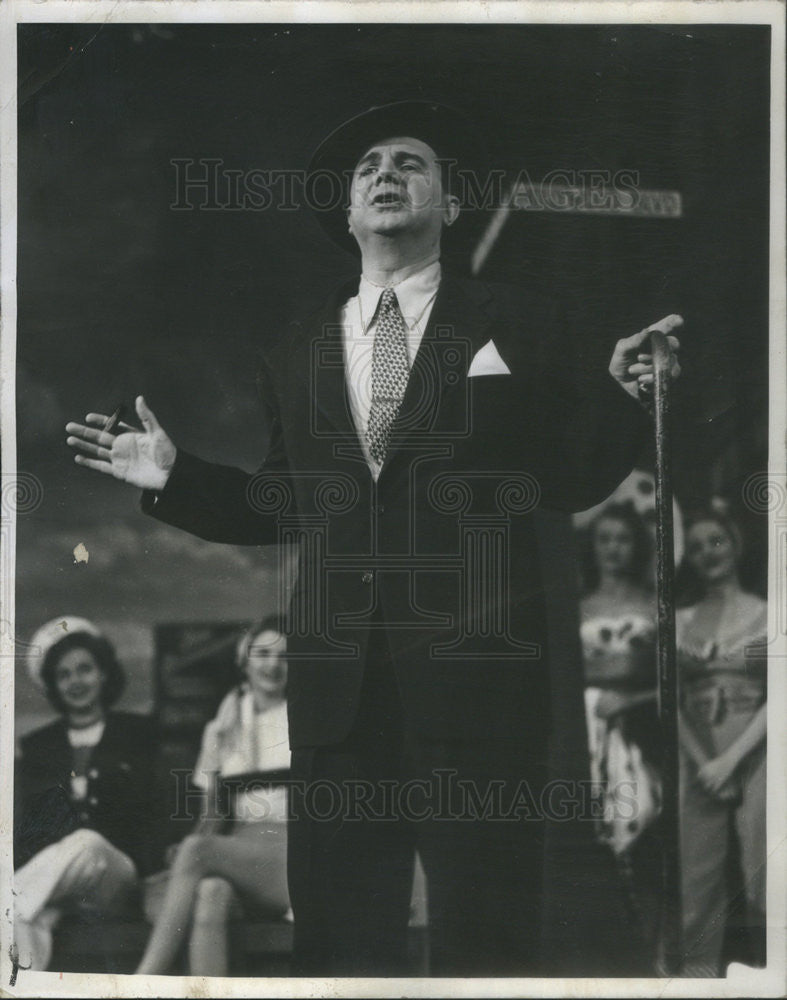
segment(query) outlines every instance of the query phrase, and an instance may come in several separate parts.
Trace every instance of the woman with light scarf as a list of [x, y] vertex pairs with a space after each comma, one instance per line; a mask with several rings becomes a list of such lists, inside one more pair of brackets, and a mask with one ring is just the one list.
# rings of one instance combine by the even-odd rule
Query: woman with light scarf
[[[189, 933], [188, 971], [191, 975], [220, 976], [228, 973], [228, 920], [240, 903], [284, 920], [290, 916], [286, 874], [286, 779], [290, 761], [285, 697], [287, 673], [286, 640], [277, 621], [266, 620], [248, 632], [239, 645], [238, 659], [246, 680], [224, 698], [214, 719], [205, 727], [200, 755], [193, 773], [193, 782], [205, 792], [205, 811], [195, 830], [177, 846], [164, 898], [137, 974], [166, 974]], [[220, 785], [229, 787], [232, 804], [230, 829], [225, 833], [228, 818], [220, 808]]]

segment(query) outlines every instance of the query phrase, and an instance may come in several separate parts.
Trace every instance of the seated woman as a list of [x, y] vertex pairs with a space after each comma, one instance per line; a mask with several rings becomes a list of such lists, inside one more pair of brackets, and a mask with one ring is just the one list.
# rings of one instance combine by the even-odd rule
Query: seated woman
[[591, 524], [586, 572], [587, 591], [580, 604], [580, 631], [582, 644], [591, 777], [599, 799], [598, 838], [612, 850], [627, 892], [630, 913], [651, 959], [655, 957], [656, 914], [655, 897], [659, 889], [659, 854], [648, 832], [660, 812], [659, 734], [656, 708], [655, 611], [653, 594], [644, 586], [650, 562], [650, 538], [645, 524], [630, 503], [608, 504]]
[[152, 724], [142, 716], [110, 710], [124, 689], [125, 677], [111, 645], [91, 621], [67, 615], [48, 622], [33, 637], [28, 662], [29, 674], [61, 717], [22, 738], [15, 779], [15, 940], [21, 967], [46, 970], [52, 955], [52, 931], [65, 914], [99, 919], [127, 908], [138, 887], [138, 875], [150, 869], [154, 842], [151, 824], [154, 814], [152, 781], [154, 744]]
[[[189, 974], [221, 976], [228, 972], [228, 917], [235, 896], [274, 917], [288, 916], [289, 902], [286, 875], [286, 831], [287, 799], [284, 784], [290, 763], [285, 693], [287, 677], [286, 640], [278, 620], [267, 619], [249, 631], [238, 645], [238, 663], [245, 680], [224, 698], [214, 719], [205, 727], [200, 755], [194, 770], [194, 782], [205, 791], [205, 811], [195, 830], [178, 845], [163, 902], [137, 974], [165, 974], [171, 967], [188, 933], [189, 937]], [[220, 779], [235, 790], [230, 831], [224, 832], [225, 821], [218, 806]], [[266, 788], [244, 786], [241, 776], [253, 776], [265, 782]]]
[[701, 512], [691, 519], [686, 533], [686, 559], [704, 593], [698, 602], [679, 611], [676, 620], [681, 691], [681, 850], [685, 964], [681, 972], [685, 976], [719, 976], [728, 904], [727, 878], [731, 820], [737, 833], [750, 926], [765, 927], [766, 833], [765, 825], [766, 765], [766, 667], [767, 604], [762, 599], [742, 589], [737, 575], [742, 545], [737, 527], [721, 509]]

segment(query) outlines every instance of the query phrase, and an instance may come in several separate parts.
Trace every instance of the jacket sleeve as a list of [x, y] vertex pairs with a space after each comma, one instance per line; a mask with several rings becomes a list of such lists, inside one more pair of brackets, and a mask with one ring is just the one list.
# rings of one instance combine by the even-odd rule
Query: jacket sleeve
[[41, 850], [77, 829], [80, 824], [67, 787], [60, 779], [57, 762], [53, 760], [51, 741], [47, 739], [49, 729], [37, 731], [20, 740], [21, 754], [15, 761], [14, 790], [14, 867], [19, 868]]
[[585, 510], [603, 501], [631, 471], [653, 432], [652, 419], [644, 407], [610, 375], [608, 368], [614, 345], [609, 338], [571, 335], [571, 326], [559, 305], [552, 304], [542, 326], [543, 334], [533, 346], [532, 360], [539, 376], [534, 380], [538, 421], [537, 463], [542, 505], [547, 508], [567, 512]]
[[142, 511], [164, 522], [184, 530], [206, 540], [231, 544], [263, 545], [277, 543], [279, 516], [293, 504], [288, 464], [274, 395], [270, 390], [266, 403], [269, 413], [270, 443], [267, 457], [258, 471], [252, 475], [237, 468], [207, 462], [180, 450], [164, 489], [158, 492], [144, 490], [141, 501]]
[[585, 510], [603, 501], [632, 470], [652, 431], [652, 421], [646, 410], [605, 371], [597, 369], [584, 371], [575, 370], [549, 376], [542, 383], [545, 396], [543, 407], [547, 428], [541, 480], [543, 506], [568, 512]]

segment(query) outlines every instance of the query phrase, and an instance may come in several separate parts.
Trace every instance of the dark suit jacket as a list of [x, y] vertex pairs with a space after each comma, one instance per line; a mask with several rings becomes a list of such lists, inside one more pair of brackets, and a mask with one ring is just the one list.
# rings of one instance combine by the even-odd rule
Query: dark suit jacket
[[154, 756], [156, 744], [151, 720], [136, 714], [112, 711], [107, 714], [104, 735], [92, 752], [89, 763], [87, 796], [84, 800], [72, 801], [70, 778], [73, 754], [68, 740], [66, 722], [62, 718], [23, 737], [15, 777], [15, 796], [18, 806], [15, 812], [15, 864], [17, 868], [44, 847], [80, 827], [95, 829], [133, 860], [141, 874], [153, 870], [157, 862], [157, 840], [154, 787]]
[[[602, 500], [630, 470], [642, 443], [648, 415], [607, 373], [613, 342], [604, 345], [604, 362], [580, 344], [571, 346], [550, 304], [511, 291], [445, 276], [413, 367], [385, 464], [376, 485], [368, 471], [347, 402], [339, 309], [356, 287], [344, 286], [320, 314], [292, 328], [266, 356], [263, 391], [272, 426], [270, 451], [258, 475], [210, 464], [180, 452], [163, 493], [143, 495], [143, 510], [209, 540], [243, 545], [295, 541], [300, 544], [299, 573], [293, 604], [288, 695], [292, 748], [340, 743], [355, 719], [370, 628], [385, 621], [407, 719], [418, 733], [437, 739], [543, 738], [549, 719], [544, 601], [531, 512], [536, 502], [557, 510], [582, 510]], [[473, 355], [491, 339], [512, 373], [466, 377]]]

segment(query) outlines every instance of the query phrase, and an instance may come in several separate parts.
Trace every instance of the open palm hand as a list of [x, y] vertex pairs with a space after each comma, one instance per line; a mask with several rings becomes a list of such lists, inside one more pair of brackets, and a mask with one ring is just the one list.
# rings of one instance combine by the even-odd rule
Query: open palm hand
[[65, 427], [68, 433], [67, 444], [78, 452], [75, 458], [76, 463], [103, 473], [143, 489], [161, 490], [165, 486], [176, 457], [175, 446], [141, 396], [136, 399], [136, 410], [143, 427], [143, 431], [120, 423], [117, 431], [105, 429], [109, 418], [102, 414], [88, 413], [85, 424], [70, 423]]

